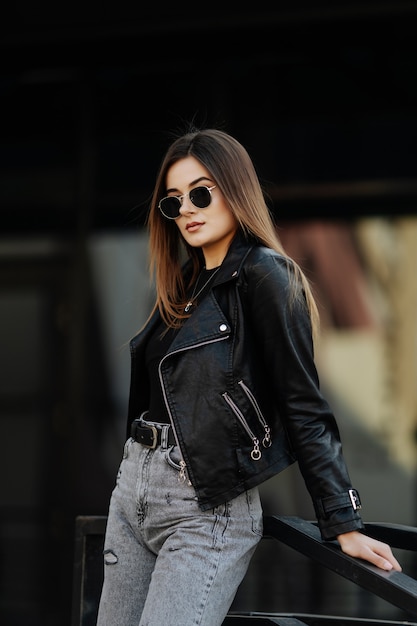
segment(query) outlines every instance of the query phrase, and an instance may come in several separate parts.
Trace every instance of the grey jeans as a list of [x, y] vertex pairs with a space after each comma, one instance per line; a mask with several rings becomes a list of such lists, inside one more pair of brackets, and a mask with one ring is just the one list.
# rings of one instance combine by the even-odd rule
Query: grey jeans
[[248, 567], [252, 555], [262, 535], [262, 512], [258, 489], [253, 489], [232, 500], [203, 513], [198, 506], [194, 490], [187, 481], [180, 481], [177, 448], [164, 449], [160, 446], [152, 450], [128, 438], [111, 498], [104, 547], [104, 579], [97, 622], [97, 626], [221, 626]]

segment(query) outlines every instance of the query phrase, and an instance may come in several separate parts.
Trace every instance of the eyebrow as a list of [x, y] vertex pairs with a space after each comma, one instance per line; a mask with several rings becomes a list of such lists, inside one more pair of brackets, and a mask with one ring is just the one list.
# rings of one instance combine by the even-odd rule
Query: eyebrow
[[[215, 182], [211, 179], [205, 176], [201, 176], [190, 183], [189, 186], [190, 188], [194, 186], [198, 183], [202, 181], [204, 181]], [[168, 188], [170, 189], [166, 189], [166, 193], [179, 192], [179, 190], [175, 188]]]

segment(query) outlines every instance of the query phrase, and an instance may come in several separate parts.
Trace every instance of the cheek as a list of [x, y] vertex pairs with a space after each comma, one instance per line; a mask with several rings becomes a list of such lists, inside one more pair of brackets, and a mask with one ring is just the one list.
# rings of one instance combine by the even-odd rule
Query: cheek
[[175, 225], [180, 232], [180, 233], [184, 235], [186, 233], [185, 224], [181, 223], [184, 221], [180, 218], [174, 221]]
[[233, 214], [229, 211], [226, 216], [225, 214], [223, 217], [223, 223], [226, 229], [229, 230], [236, 230], [238, 226], [238, 223], [236, 219]]

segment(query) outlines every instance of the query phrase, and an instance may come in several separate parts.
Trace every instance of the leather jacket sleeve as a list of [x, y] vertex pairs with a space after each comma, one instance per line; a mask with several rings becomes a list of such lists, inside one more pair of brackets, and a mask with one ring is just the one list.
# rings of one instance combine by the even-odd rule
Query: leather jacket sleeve
[[323, 539], [332, 539], [342, 533], [363, 528], [363, 523], [358, 511], [360, 507], [359, 494], [352, 487], [347, 467], [343, 455], [338, 427], [334, 416], [320, 389], [315, 363], [310, 319], [302, 287], [298, 285], [293, 289], [294, 267], [285, 258], [263, 248], [263, 254], [256, 247], [246, 263], [242, 276], [242, 289], [246, 312], [251, 317], [251, 323], [268, 377], [268, 386], [272, 393], [271, 401], [278, 404], [281, 416], [307, 488], [311, 496]]

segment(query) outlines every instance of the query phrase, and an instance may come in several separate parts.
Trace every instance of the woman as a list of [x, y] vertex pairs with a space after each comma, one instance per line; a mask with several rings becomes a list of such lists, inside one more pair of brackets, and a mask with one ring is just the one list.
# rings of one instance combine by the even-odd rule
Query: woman
[[105, 574], [98, 620], [99, 626], [221, 626], [262, 534], [262, 513], [258, 485], [297, 461], [312, 499], [323, 539], [337, 539], [344, 553], [366, 560], [385, 570], [402, 570], [388, 545], [363, 535], [359, 495], [350, 483], [335, 419], [321, 392], [313, 357], [313, 336], [318, 316], [309, 284], [298, 266], [284, 253], [272, 221], [251, 159], [241, 144], [222, 130], [194, 130], [176, 139], [168, 149], [157, 178], [149, 215], [151, 268], [157, 295], [154, 309], [141, 332], [131, 340], [132, 367], [127, 436], [124, 453], [110, 505], [104, 549]]

